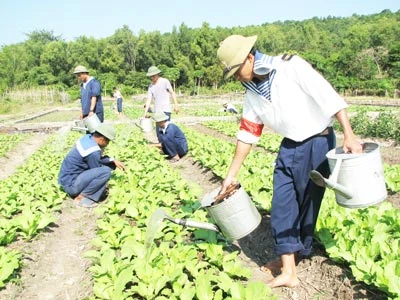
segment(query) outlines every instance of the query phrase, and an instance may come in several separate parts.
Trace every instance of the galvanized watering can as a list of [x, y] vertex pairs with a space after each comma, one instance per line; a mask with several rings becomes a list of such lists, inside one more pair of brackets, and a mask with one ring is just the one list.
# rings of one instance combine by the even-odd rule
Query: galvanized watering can
[[261, 216], [249, 196], [239, 184], [234, 184], [229, 187], [225, 193], [219, 194], [220, 188], [216, 189], [204, 197], [201, 203], [202, 207], [206, 209], [216, 224], [195, 221], [188, 219], [175, 219], [165, 214], [164, 218], [174, 223], [185, 226], [209, 230], [211, 230], [222, 233], [226, 238], [234, 240], [242, 238], [252, 232], [261, 223]]
[[363, 153], [358, 154], [344, 153], [342, 147], [333, 149], [326, 154], [328, 161], [331, 174], [330, 178], [325, 178], [317, 171], [313, 169], [310, 173], [310, 177], [317, 186], [327, 187], [334, 190], [337, 203], [343, 207], [354, 208], [360, 208], [380, 203], [387, 198], [387, 193], [379, 148], [379, 145], [375, 143], [363, 143]]
[[143, 132], [152, 132], [153, 130], [153, 122], [151, 118], [141, 118], [139, 121], [139, 123], [136, 123], [137, 126], [141, 128]]
[[83, 119], [83, 122], [87, 128], [90, 133], [96, 132], [95, 131], [96, 129], [101, 123], [99, 119], [96, 114], [90, 115]]
[[77, 122], [74, 127], [71, 128], [71, 130], [74, 130], [84, 132], [88, 132], [93, 133], [97, 127], [97, 126], [101, 124], [101, 122], [95, 113], [92, 115], [87, 117], [82, 120]]

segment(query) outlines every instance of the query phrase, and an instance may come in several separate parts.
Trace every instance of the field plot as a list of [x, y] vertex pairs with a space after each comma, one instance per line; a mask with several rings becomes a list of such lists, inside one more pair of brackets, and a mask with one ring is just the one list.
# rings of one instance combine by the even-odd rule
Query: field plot
[[[75, 114], [47, 115], [45, 119], [9, 124], [3, 127], [33, 131], [15, 146], [4, 150], [5, 156], [0, 158], [2, 166], [0, 184], [0, 299], [264, 299], [379, 299], [400, 297], [400, 214], [399, 210], [400, 176], [400, 150], [395, 140], [360, 135], [360, 140], [373, 140], [380, 143], [389, 198], [381, 204], [373, 207], [352, 210], [338, 207], [331, 191], [326, 193], [317, 228], [314, 255], [301, 261], [297, 266], [300, 280], [299, 287], [270, 289], [266, 283], [273, 277], [260, 271], [260, 266], [275, 258], [269, 223], [273, 165], [281, 138], [267, 130], [260, 142], [252, 151], [241, 171], [239, 180], [254, 202], [262, 215], [262, 222], [251, 234], [237, 241], [229, 241], [219, 233], [177, 225], [157, 218], [153, 213], [160, 210], [177, 218], [188, 218], [205, 222], [212, 222], [199, 203], [205, 194], [220, 186], [233, 154], [238, 117], [221, 111], [223, 99], [182, 99], [181, 112], [172, 118], [184, 130], [189, 142], [189, 154], [177, 163], [171, 164], [149, 143], [155, 140], [155, 133], [144, 133], [135, 124], [143, 112], [143, 103], [139, 101], [124, 104], [124, 116], [118, 117], [110, 104], [106, 109], [105, 121], [116, 124], [118, 131], [117, 140], [109, 145], [106, 151], [127, 164], [127, 172], [117, 170], [110, 179], [110, 196], [95, 210], [78, 209], [57, 185], [57, 175], [62, 159], [81, 134], [71, 130]], [[49, 126], [48, 122], [60, 122], [59, 129]], [[341, 135], [338, 131], [337, 140], [340, 145]], [[240, 102], [234, 101], [240, 110]]]

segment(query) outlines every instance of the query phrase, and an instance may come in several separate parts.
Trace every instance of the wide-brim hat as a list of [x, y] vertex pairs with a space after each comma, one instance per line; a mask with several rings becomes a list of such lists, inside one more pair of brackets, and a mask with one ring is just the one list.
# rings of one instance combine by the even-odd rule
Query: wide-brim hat
[[146, 76], [151, 76], [156, 75], [162, 72], [161, 71], [158, 67], [154, 66], [150, 66], [152, 67], [149, 67], [148, 72], [147, 70]]
[[219, 47], [217, 51], [217, 57], [225, 67], [223, 74], [224, 79], [226, 79], [233, 75], [240, 67], [253, 47], [258, 37], [256, 36], [245, 37], [241, 35], [231, 35], [221, 42]]
[[86, 67], [80, 65], [78, 66], [74, 69], [73, 74], [85, 73], [89, 73], [89, 72], [86, 68]]
[[101, 124], [96, 127], [95, 131], [99, 133], [105, 137], [109, 140], [114, 140], [116, 136], [116, 131], [114, 127], [110, 124], [101, 123]]
[[169, 118], [165, 113], [161, 112], [162, 113], [154, 113], [154, 116], [153, 114], [152, 119], [156, 122], [160, 122], [168, 120]]

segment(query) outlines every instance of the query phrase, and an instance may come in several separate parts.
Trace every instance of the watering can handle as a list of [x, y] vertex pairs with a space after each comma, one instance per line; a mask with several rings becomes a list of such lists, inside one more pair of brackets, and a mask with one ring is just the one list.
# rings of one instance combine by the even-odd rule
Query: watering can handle
[[215, 205], [219, 203], [224, 199], [230, 195], [232, 193], [241, 187], [240, 183], [235, 183], [237, 184], [232, 184], [228, 187], [224, 193], [219, 194], [214, 198], [214, 202], [213, 204]]

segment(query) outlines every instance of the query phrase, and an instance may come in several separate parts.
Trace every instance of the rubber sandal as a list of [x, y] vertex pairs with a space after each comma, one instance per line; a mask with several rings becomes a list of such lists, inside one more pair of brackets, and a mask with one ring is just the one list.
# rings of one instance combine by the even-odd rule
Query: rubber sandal
[[84, 198], [78, 202], [77, 205], [78, 206], [86, 208], [92, 208], [97, 206], [97, 202], [94, 201], [88, 198]]

